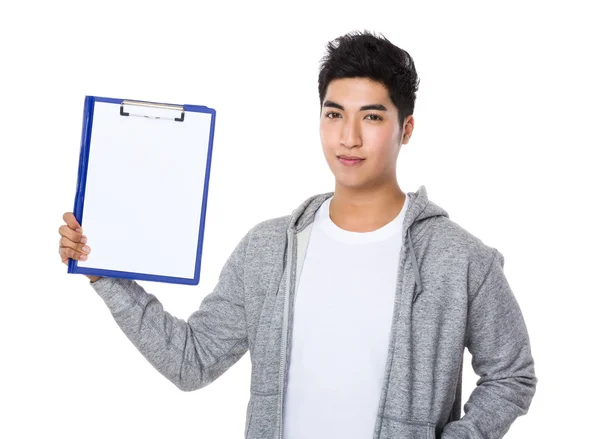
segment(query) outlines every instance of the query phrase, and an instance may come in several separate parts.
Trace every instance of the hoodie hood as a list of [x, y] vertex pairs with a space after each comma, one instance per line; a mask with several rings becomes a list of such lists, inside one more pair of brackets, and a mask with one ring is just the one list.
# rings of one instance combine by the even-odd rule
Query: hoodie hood
[[[422, 285], [420, 272], [413, 244], [413, 240], [417, 241], [437, 217], [444, 217], [449, 218], [449, 214], [445, 210], [428, 199], [427, 191], [424, 185], [421, 185], [416, 192], [407, 192], [406, 194], [409, 199], [408, 209], [405, 214], [402, 237], [403, 241], [407, 235], [408, 248], [417, 286], [413, 299], [413, 303], [422, 290]], [[325, 200], [333, 196], [335, 192], [326, 192], [309, 197], [292, 212], [288, 226], [288, 233], [292, 232], [297, 233], [301, 231], [313, 222], [316, 212]]]

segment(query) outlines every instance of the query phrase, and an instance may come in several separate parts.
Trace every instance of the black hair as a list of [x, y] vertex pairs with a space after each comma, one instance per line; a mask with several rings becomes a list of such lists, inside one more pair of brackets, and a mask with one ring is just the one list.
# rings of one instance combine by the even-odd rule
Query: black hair
[[398, 109], [400, 127], [402, 128], [406, 117], [413, 114], [416, 95], [420, 81], [417, 74], [413, 60], [409, 53], [393, 44], [382, 35], [378, 36], [368, 31], [361, 32], [355, 31], [339, 37], [327, 43], [327, 53], [321, 60], [321, 65], [318, 80], [319, 95], [321, 108], [330, 81], [342, 78], [365, 77], [383, 84], [387, 89], [391, 100]]

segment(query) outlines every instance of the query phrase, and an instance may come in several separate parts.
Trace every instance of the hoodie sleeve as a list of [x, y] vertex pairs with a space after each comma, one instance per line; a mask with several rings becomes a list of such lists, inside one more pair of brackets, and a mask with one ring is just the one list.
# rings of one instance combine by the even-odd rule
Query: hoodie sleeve
[[466, 340], [465, 344], [472, 356], [472, 368], [479, 377], [474, 389], [464, 407], [464, 416], [460, 419], [446, 424], [442, 433], [442, 439], [498, 439], [503, 437], [516, 418], [527, 413], [536, 389], [537, 382], [527, 329], [520, 308], [503, 272], [504, 257], [497, 249], [493, 249], [492, 261], [480, 286], [469, 298], [469, 305]]
[[104, 277], [90, 284], [105, 302], [117, 324], [140, 352], [158, 371], [183, 391], [193, 391], [208, 385], [220, 376], [243, 356], [248, 349], [244, 299], [244, 265], [246, 248], [250, 233], [248, 233], [237, 245], [226, 261], [214, 290], [203, 299], [198, 309], [191, 314], [187, 321], [170, 315], [155, 296], [146, 292], [139, 284], [132, 280]]

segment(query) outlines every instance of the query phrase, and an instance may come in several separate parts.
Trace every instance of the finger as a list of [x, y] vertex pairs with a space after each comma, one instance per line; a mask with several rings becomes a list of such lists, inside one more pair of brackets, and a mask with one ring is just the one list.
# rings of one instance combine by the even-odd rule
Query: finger
[[75, 243], [80, 243], [85, 244], [87, 241], [87, 237], [81, 233], [76, 231], [72, 229], [67, 225], [61, 225], [58, 230], [60, 235]]
[[79, 231], [80, 233], [82, 228], [81, 226], [77, 220], [72, 212], [67, 212], [63, 215], [63, 219], [68, 226], [73, 230], [77, 231], [77, 229], [81, 229]]
[[68, 248], [62, 247], [64, 248], [60, 248], [60, 253], [62, 262], [66, 264], [68, 264], [68, 260], [71, 259], [83, 261], [87, 260], [87, 256], [83, 253], [78, 252], [70, 248]]
[[90, 254], [90, 250], [91, 250], [89, 246], [82, 242], [75, 242], [66, 237], [63, 236], [60, 241], [59, 246], [59, 248], [70, 248], [80, 253]]
[[87, 259], [87, 255], [83, 253], [77, 251], [71, 248], [65, 247], [61, 247], [59, 252], [63, 263], [68, 264], [68, 259], [81, 260], [85, 260]]

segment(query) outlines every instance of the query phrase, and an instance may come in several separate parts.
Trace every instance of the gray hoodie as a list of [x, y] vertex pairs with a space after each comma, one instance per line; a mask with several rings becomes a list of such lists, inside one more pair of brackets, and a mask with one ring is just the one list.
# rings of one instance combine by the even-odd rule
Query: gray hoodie
[[[450, 219], [446, 211], [429, 200], [424, 185], [415, 192], [406, 192], [410, 200], [404, 220], [391, 336], [373, 439], [495, 439], [503, 437], [516, 417], [527, 413], [537, 385], [528, 333], [520, 308], [503, 272], [504, 257], [498, 250], [485, 244]], [[252, 227], [236, 246], [224, 265], [215, 288], [186, 321], [170, 315], [154, 295], [147, 293], [135, 280], [106, 278], [90, 283], [105, 302], [117, 323], [134, 345], [155, 368], [181, 390], [192, 391], [209, 385], [249, 351], [251, 360], [251, 395], [247, 406], [245, 438], [282, 439], [283, 407], [291, 347], [294, 299], [316, 211], [333, 191], [309, 197], [289, 215], [268, 219]], [[461, 418], [461, 384], [464, 347], [472, 354], [472, 368], [480, 378], [464, 406], [465, 415]]]

